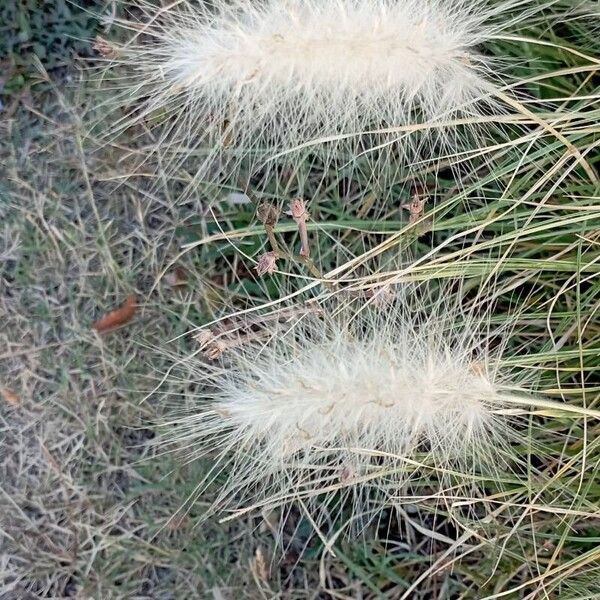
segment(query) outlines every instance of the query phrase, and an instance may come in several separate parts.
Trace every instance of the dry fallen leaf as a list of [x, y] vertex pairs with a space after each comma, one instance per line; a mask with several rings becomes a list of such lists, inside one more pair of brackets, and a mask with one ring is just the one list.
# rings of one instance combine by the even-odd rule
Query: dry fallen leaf
[[0, 393], [4, 401], [12, 407], [16, 407], [20, 406], [21, 402], [19, 396], [15, 392], [8, 388], [0, 388]]
[[130, 295], [123, 304], [122, 306], [108, 314], [94, 323], [92, 326], [97, 332], [101, 333], [110, 331], [126, 324], [132, 319], [136, 312], [137, 308], [137, 300], [135, 295]]

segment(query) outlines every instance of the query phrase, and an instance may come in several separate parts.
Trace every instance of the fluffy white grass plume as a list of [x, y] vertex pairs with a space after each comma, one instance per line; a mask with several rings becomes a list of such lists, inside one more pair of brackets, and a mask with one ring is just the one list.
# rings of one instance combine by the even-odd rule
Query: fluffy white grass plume
[[[136, 33], [131, 41], [115, 51], [115, 63], [128, 67], [121, 79], [116, 78], [112, 84], [122, 92], [112, 99], [120, 110], [124, 104], [129, 107], [127, 114], [109, 129], [113, 133], [138, 122], [163, 124], [157, 147], [163, 153], [169, 145], [175, 152], [174, 165], [193, 154], [199, 178], [215, 172], [215, 156], [229, 155], [228, 169], [249, 155], [255, 167], [279, 152], [292, 154], [306, 143], [328, 142], [328, 152], [342, 144], [354, 153], [394, 140], [394, 155], [413, 161], [419, 148], [426, 154], [441, 150], [435, 147], [440, 140], [447, 142], [452, 138], [450, 123], [457, 119], [469, 120], [496, 105], [495, 92], [502, 83], [502, 61], [481, 53], [482, 45], [520, 27], [540, 8], [519, 0], [492, 2], [485, 0], [235, 0], [210, 3], [175, 3], [173, 7], [157, 11], [144, 3], [139, 3], [147, 16], [140, 24], [128, 25]], [[358, 137], [362, 132], [393, 128], [393, 133]], [[416, 126], [414, 136], [396, 129]], [[435, 141], [423, 142], [423, 132], [431, 132]]]
[[529, 415], [531, 398], [527, 378], [499, 368], [507, 332], [440, 302], [432, 312], [412, 311], [420, 302], [403, 302], [357, 312], [350, 306], [339, 307], [332, 317], [321, 310], [279, 320], [271, 316], [234, 334], [232, 329], [215, 337], [205, 331], [199, 336], [203, 352], [215, 361], [190, 357], [181, 364], [190, 371], [182, 378], [196, 387], [196, 400], [165, 425], [165, 444], [183, 448], [190, 460], [208, 455], [213, 464], [204, 480], [199, 483], [191, 502], [218, 478], [221, 488], [212, 510], [219, 513], [289, 505], [296, 502], [307, 508], [316, 524], [343, 506], [353, 505], [351, 520], [362, 524], [419, 487], [418, 481], [426, 478], [439, 501], [458, 500], [491, 479], [498, 485], [504, 474], [525, 470], [524, 461], [513, 448], [520, 443], [521, 452], [543, 454], [523, 428], [523, 415]]

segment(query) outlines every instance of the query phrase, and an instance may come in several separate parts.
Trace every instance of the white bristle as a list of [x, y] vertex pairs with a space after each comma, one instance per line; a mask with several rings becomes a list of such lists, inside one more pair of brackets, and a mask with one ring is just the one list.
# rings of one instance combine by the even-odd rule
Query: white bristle
[[[481, 45], [519, 27], [531, 17], [532, 7], [518, 0], [496, 3], [485, 0], [355, 0], [223, 1], [166, 9], [154, 14], [149, 11], [148, 22], [135, 28], [135, 40], [116, 51], [127, 68], [117, 102], [132, 108], [110, 131], [117, 131], [141, 120], [165, 124], [157, 146], [164, 152], [169, 144], [180, 162], [196, 150], [210, 148], [196, 160], [199, 177], [217, 169], [215, 158], [229, 154], [233, 164], [250, 155], [255, 166], [281, 152], [291, 155], [305, 144], [325, 142], [328, 154], [342, 146], [354, 152], [394, 141], [394, 155], [412, 161], [420, 151], [429, 157], [434, 148], [439, 152], [456, 135], [451, 126], [453, 119], [473, 120], [485, 105], [487, 113], [500, 111], [494, 93], [502, 83], [502, 61], [481, 53]], [[417, 126], [413, 133], [395, 131], [369, 136], [369, 141], [359, 135], [369, 131]]]
[[197, 403], [166, 426], [164, 440], [188, 451], [190, 459], [207, 455], [216, 457], [214, 467], [197, 489], [203, 491], [215, 475], [224, 474], [227, 479], [213, 508], [217, 511], [255, 506], [285, 505], [296, 500], [308, 501], [344, 490], [355, 497], [355, 518], [376, 515], [419, 474], [419, 467], [443, 483], [447, 471], [462, 475], [469, 486], [475, 475], [485, 476], [511, 461], [509, 447], [519, 436], [511, 420], [516, 413], [509, 399], [520, 387], [498, 368], [499, 348], [491, 350], [491, 337], [485, 321], [461, 315], [459, 311], [425, 314], [394, 305], [385, 308], [361, 310], [356, 316], [352, 307], [343, 307], [333, 316], [312, 313], [297, 319], [292, 327], [269, 319], [255, 342], [231, 338], [228, 344], [221, 340], [224, 364], [192, 358], [185, 363], [202, 383]]

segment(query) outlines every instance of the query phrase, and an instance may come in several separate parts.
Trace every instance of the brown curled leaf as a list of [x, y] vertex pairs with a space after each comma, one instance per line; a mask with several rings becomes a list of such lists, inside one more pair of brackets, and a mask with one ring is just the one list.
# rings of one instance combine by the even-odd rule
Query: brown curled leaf
[[92, 326], [98, 333], [108, 332], [124, 325], [131, 321], [137, 310], [137, 299], [135, 295], [130, 295], [122, 305], [117, 309], [111, 312], [102, 318], [95, 322]]
[[12, 389], [2, 387], [0, 390], [0, 394], [5, 402], [9, 405], [16, 408], [16, 407], [20, 406], [21, 402], [19, 397]]

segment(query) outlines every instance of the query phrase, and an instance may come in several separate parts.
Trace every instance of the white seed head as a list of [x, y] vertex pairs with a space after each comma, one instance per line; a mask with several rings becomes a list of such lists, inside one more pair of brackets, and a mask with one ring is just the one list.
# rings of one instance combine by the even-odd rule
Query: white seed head
[[[120, 58], [129, 68], [119, 102], [129, 103], [134, 109], [113, 129], [159, 114], [158, 120], [167, 121], [161, 147], [172, 141], [179, 158], [199, 147], [215, 144], [220, 153], [230, 150], [235, 162], [243, 155], [255, 154], [262, 161], [280, 151], [288, 152], [314, 140], [328, 140], [337, 147], [337, 136], [350, 136], [351, 150], [364, 149], [395, 139], [394, 151], [412, 160], [424, 138], [396, 132], [383, 137], [375, 135], [357, 145], [357, 135], [370, 131], [428, 122], [437, 142], [448, 138], [445, 124], [455, 119], [479, 115], [481, 107], [495, 105], [494, 91], [501, 80], [501, 62], [481, 53], [481, 45], [526, 22], [533, 8], [520, 0], [508, 0], [498, 3], [482, 0], [274, 0], [219, 1], [169, 9], [149, 14], [147, 23], [137, 27], [134, 41], [120, 49]], [[203, 165], [214, 168], [214, 154]], [[429, 153], [434, 145], [431, 139], [424, 151]]]
[[[356, 516], [379, 511], [424, 471], [444, 482], [446, 472], [462, 473], [471, 486], [474, 474], [485, 475], [507, 461], [507, 448], [516, 436], [506, 411], [506, 382], [497, 367], [484, 325], [454, 311], [450, 314], [415, 314], [393, 303], [381, 308], [365, 309], [357, 315], [345, 306], [334, 317], [311, 313], [300, 318], [291, 326], [267, 320], [270, 336], [266, 342], [231, 344], [231, 351], [223, 353], [224, 365], [204, 364], [193, 359], [187, 364], [203, 381], [196, 407], [166, 428], [166, 441], [184, 446], [192, 458], [209, 454], [216, 457], [215, 466], [199, 490], [218, 472], [226, 473], [227, 480], [215, 505], [216, 510], [280, 504], [334, 494], [343, 489], [357, 500]], [[368, 508], [359, 499], [369, 498]]]

